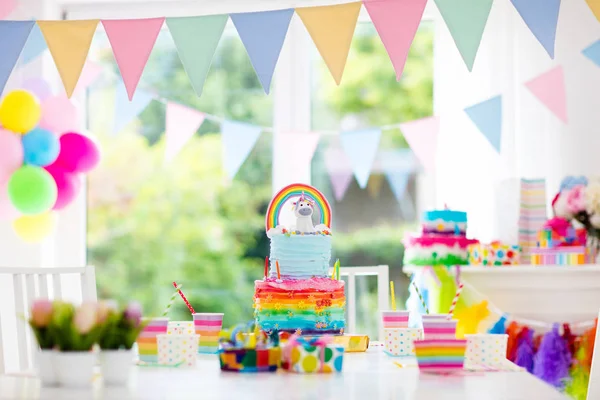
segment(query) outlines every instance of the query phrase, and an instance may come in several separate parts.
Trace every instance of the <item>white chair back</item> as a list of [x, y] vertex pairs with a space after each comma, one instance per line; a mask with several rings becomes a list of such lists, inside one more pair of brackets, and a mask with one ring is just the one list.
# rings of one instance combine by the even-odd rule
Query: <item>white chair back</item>
[[[377, 276], [378, 310], [385, 310], [389, 309], [389, 265], [380, 265], [378, 266], [350, 267], [345, 267], [340, 269], [340, 275], [347, 277], [348, 282], [346, 290], [347, 318], [346, 324], [348, 333], [356, 333], [356, 316], [357, 312], [356, 303], [356, 276]], [[383, 338], [383, 327], [381, 319], [377, 315], [378, 325], [379, 339]]]
[[600, 314], [599, 312], [598, 322], [596, 331], [595, 342], [592, 358], [590, 375], [589, 380], [588, 389], [587, 400], [595, 400], [600, 399]]
[[[4, 329], [4, 338], [3, 333], [2, 313], [0, 311], [0, 374], [6, 371], [9, 357], [3, 349], [16, 351], [16, 357], [18, 361], [17, 371], [28, 371], [33, 369], [35, 360], [35, 353], [37, 345], [33, 334], [27, 325], [26, 321], [29, 317], [30, 309], [34, 300], [40, 298], [75, 301], [79, 298], [79, 293], [74, 293], [72, 288], [80, 286], [81, 301], [93, 301], [97, 300], [95, 270], [93, 266], [72, 268], [14, 268], [0, 267], [0, 277], [8, 277], [9, 285], [12, 286], [14, 307], [9, 309], [15, 315], [4, 315], [5, 326], [9, 324], [8, 317], [15, 318], [16, 329]], [[10, 301], [9, 292], [5, 291], [7, 298], [2, 298], [3, 301]], [[70, 283], [66, 288], [63, 282], [63, 278]]]

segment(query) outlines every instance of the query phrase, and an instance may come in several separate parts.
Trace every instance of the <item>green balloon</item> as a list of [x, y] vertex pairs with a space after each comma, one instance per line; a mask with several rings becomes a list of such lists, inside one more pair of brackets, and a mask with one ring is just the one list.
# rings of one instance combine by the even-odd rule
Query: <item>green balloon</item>
[[14, 207], [20, 212], [25, 215], [35, 215], [43, 213], [51, 209], [55, 204], [57, 197], [57, 186], [52, 176], [44, 168], [28, 165], [22, 167], [13, 173], [8, 184], [8, 195]]

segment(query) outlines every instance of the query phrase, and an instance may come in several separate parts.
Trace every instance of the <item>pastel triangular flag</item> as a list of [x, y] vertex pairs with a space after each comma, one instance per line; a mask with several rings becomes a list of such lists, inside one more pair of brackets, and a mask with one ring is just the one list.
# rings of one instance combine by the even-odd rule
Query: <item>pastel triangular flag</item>
[[435, 172], [438, 137], [440, 126], [439, 117], [433, 116], [401, 124], [400, 128], [403, 135], [411, 149], [419, 161], [426, 171], [431, 173]]
[[80, 92], [85, 90], [96, 81], [101, 74], [103, 70], [102, 66], [96, 63], [91, 61], [87, 61], [84, 66], [82, 70], [81, 75], [77, 84], [75, 91], [75, 93]]
[[410, 175], [415, 171], [415, 162], [413, 152], [409, 149], [397, 149], [393, 150], [388, 150], [380, 152], [379, 157], [381, 167], [387, 179], [391, 189], [398, 202], [403, 199]]
[[374, 199], [378, 198], [385, 178], [383, 175], [378, 174], [374, 174], [369, 177], [367, 188], [368, 193], [370, 198]]
[[176, 103], [168, 102], [166, 108], [166, 128], [165, 135], [166, 139], [165, 156], [165, 161], [172, 161], [178, 153], [182, 150], [185, 145], [194, 135], [204, 121], [205, 115], [197, 110]]
[[0, 92], [2, 92], [27, 40], [30, 33], [35, 23], [34, 21], [0, 21], [0, 38], [4, 38], [0, 42]]
[[586, 0], [587, 3], [589, 7], [592, 11], [598, 20], [599, 22], [600, 20], [600, 0]]
[[297, 8], [296, 12], [301, 19], [333, 77], [336, 83], [340, 84], [347, 59], [351, 43], [361, 6], [360, 2], [337, 5], [303, 8]]
[[583, 50], [582, 52], [586, 57], [592, 61], [598, 66], [600, 67], [600, 40], [598, 40]]
[[223, 148], [223, 157], [224, 167], [228, 177], [232, 180], [254, 147], [261, 133], [261, 128], [253, 125], [232, 121], [224, 121], [221, 125], [221, 129]]
[[400, 80], [408, 54], [416, 32], [419, 26], [427, 0], [389, 0], [385, 1], [377, 0], [365, 0], [364, 5], [379, 35], [392, 62], [396, 75], [396, 79]]
[[15, 10], [17, 5], [17, 0], [4, 0], [0, 1], [0, 19], [4, 19], [5, 18]]
[[61, 20], [59, 21], [39, 21], [37, 22], [43, 34], [60, 76], [68, 98], [70, 98], [77, 84], [87, 57], [92, 40], [99, 20]]
[[309, 165], [312, 159], [320, 139], [320, 135], [317, 133], [282, 133], [279, 138], [282, 153], [285, 160], [290, 169], [304, 169], [306, 165]]
[[464, 109], [469, 117], [497, 152], [500, 152], [501, 148], [502, 124], [502, 101], [501, 96], [496, 96], [487, 100]]
[[472, 71], [473, 66], [493, 2], [493, 0], [435, 0], [435, 2], [466, 65], [469, 71]]
[[549, 109], [559, 118], [566, 123], [568, 122], [566, 102], [566, 92], [563, 68], [561, 66], [557, 66], [549, 71], [525, 83], [525, 86]]
[[245, 47], [258, 78], [266, 93], [269, 94], [272, 77], [288, 30], [291, 19], [294, 13], [294, 9], [285, 9], [283, 10], [229, 14]]
[[547, 52], [552, 59], [554, 59], [555, 45], [555, 39], [561, 0], [511, 0], [512, 4], [521, 16], [523, 20], [528, 27]]
[[119, 83], [117, 86], [114, 103], [115, 105], [115, 111], [113, 125], [113, 133], [115, 134], [120, 132], [128, 123], [142, 112], [155, 97], [151, 93], [143, 90], [139, 90], [133, 100], [128, 100], [126, 90], [123, 83]]
[[325, 166], [330, 179], [336, 201], [340, 202], [343, 198], [352, 180], [353, 175], [351, 164], [346, 154], [341, 149], [333, 148], [328, 148], [325, 152]]
[[391, 189], [395, 197], [400, 202], [404, 197], [410, 176], [410, 173], [405, 171], [394, 171], [392, 172], [386, 172], [385, 174]]
[[118, 66], [130, 100], [132, 99], [144, 69], [165, 19], [166, 18], [151, 18], [145, 19], [101, 20], [104, 27], [113, 51], [114, 56]]
[[32, 29], [26, 44], [21, 54], [21, 59], [24, 64], [26, 64], [32, 61], [42, 54], [47, 48], [47, 45], [43, 35], [38, 25], [36, 23]]
[[166, 23], [173, 38], [179, 57], [195, 91], [197, 96], [201, 96], [204, 84], [210, 68], [214, 54], [225, 27], [228, 19], [228, 15], [211, 15], [207, 16], [172, 18], [167, 18]]
[[371, 128], [362, 130], [343, 132], [340, 135], [340, 139], [342, 148], [348, 157], [352, 166], [354, 175], [360, 187], [364, 189], [367, 185], [371, 171], [379, 146], [381, 135], [381, 129], [377, 128]]

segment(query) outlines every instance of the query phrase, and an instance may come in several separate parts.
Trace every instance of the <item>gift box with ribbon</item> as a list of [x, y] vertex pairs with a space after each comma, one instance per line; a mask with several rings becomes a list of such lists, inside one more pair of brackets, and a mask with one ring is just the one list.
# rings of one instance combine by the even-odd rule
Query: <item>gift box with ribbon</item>
[[342, 372], [344, 353], [344, 346], [335, 343], [333, 336], [322, 336], [308, 337], [292, 335], [283, 349], [282, 356], [282, 368], [289, 371], [300, 373], [321, 373]]

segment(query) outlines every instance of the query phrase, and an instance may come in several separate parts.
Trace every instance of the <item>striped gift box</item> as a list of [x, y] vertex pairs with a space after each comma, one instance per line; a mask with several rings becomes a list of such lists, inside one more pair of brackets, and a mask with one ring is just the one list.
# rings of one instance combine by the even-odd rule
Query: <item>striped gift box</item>
[[567, 247], [551, 248], [541, 248], [532, 250], [531, 259], [531, 265], [580, 265], [592, 263], [592, 256], [587, 248], [582, 246], [565, 246]]
[[200, 339], [199, 343], [198, 352], [203, 353], [213, 354], [217, 353], [219, 346], [219, 334], [222, 328], [223, 317], [224, 313], [195, 313], [193, 316], [195, 331], [196, 334], [200, 335]]
[[451, 340], [435, 339], [416, 340], [414, 344], [417, 361], [419, 368], [422, 372], [441, 373], [447, 374], [457, 372], [463, 369], [465, 357], [466, 345], [467, 340], [449, 339]]

